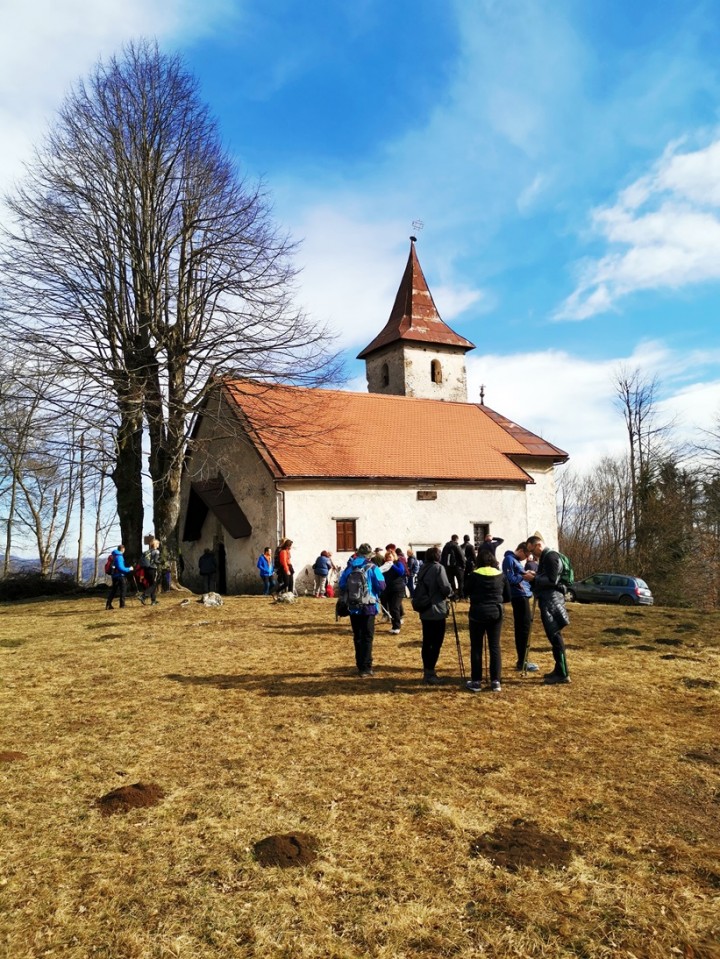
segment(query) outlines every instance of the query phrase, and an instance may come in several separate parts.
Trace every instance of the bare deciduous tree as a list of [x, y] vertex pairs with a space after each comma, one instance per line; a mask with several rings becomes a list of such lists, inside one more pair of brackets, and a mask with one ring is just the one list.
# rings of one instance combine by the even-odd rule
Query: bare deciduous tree
[[190, 415], [199, 408], [216, 375], [226, 371], [259, 379], [316, 382], [336, 371], [327, 353], [327, 334], [292, 307], [293, 279], [292, 244], [273, 224], [263, 188], [242, 178], [221, 143], [217, 127], [198, 95], [196, 82], [177, 57], [161, 53], [156, 45], [144, 41], [127, 46], [122, 55], [102, 64], [68, 96], [50, 133], [29, 168], [25, 181], [8, 201], [15, 225], [6, 232], [2, 262], [7, 292], [6, 311], [19, 341], [62, 369], [68, 392], [54, 401], [75, 400], [81, 381], [87, 410], [114, 420], [115, 458], [113, 474], [123, 539], [131, 551], [139, 552], [143, 529], [142, 478], [143, 435], [147, 429], [155, 533], [171, 544], [175, 541], [181, 473]]

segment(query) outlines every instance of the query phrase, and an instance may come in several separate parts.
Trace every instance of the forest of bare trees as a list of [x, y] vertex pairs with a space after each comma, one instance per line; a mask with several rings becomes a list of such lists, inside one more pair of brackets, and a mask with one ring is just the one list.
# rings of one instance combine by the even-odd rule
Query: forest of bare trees
[[560, 478], [558, 494], [559, 537], [561, 549], [572, 557], [577, 579], [598, 572], [617, 572], [638, 576], [648, 582], [657, 603], [715, 609], [720, 602], [720, 419], [716, 430], [706, 432], [706, 443], [689, 448], [673, 444], [672, 424], [662, 422], [657, 412], [657, 383], [637, 370], [620, 370], [614, 380], [615, 401], [625, 426], [627, 449], [623, 456], [602, 458], [591, 471], [580, 475], [567, 467]]

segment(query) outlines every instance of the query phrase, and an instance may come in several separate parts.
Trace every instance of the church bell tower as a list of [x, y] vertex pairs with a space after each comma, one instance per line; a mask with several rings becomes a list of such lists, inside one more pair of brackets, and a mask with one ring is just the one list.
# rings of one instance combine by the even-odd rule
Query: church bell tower
[[365, 360], [368, 392], [460, 402], [468, 402], [465, 353], [475, 347], [473, 343], [457, 334], [441, 319], [420, 266], [415, 247], [416, 237], [411, 237], [410, 253], [389, 319], [379, 334], [357, 357]]

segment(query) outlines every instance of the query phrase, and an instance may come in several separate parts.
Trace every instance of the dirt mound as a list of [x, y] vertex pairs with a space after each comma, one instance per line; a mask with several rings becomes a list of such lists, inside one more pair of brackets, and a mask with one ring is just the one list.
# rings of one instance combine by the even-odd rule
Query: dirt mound
[[714, 689], [718, 688], [718, 682], [714, 680], [684, 677], [682, 681], [687, 688], [692, 689], [696, 688], [703, 689]]
[[149, 807], [157, 805], [164, 797], [164, 791], [155, 784], [148, 784], [136, 783], [113, 790], [96, 801], [103, 815], [125, 813], [134, 808]]
[[12, 762], [21, 760], [27, 758], [27, 754], [19, 751], [2, 751], [0, 754], [0, 762]]
[[257, 842], [253, 847], [255, 856], [259, 864], [263, 866], [274, 866], [284, 868], [307, 865], [317, 859], [318, 843], [317, 838], [309, 834], [301, 833], [292, 833], [283, 835], [271, 835]]
[[510, 825], [500, 826], [492, 833], [487, 833], [473, 840], [470, 845], [470, 856], [487, 858], [495, 864], [514, 872], [525, 866], [541, 869], [552, 867], [567, 867], [575, 851], [574, 846], [553, 831], [543, 832], [536, 823], [516, 818]]
[[642, 634], [641, 630], [622, 626], [620, 627], [606, 627], [602, 632], [618, 636], [630, 635], [637, 636], [643, 635]]
[[711, 746], [706, 748], [701, 747], [692, 751], [687, 752], [684, 758], [687, 760], [706, 763], [715, 766], [720, 766], [720, 747]]

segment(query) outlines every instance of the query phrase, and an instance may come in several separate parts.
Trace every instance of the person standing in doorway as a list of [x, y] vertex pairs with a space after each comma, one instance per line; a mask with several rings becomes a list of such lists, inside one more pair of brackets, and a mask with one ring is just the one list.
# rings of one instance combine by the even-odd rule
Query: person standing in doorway
[[203, 581], [203, 590], [205, 594], [214, 591], [216, 587], [217, 561], [213, 550], [209, 547], [207, 547], [200, 558], [198, 564], [199, 572]]

